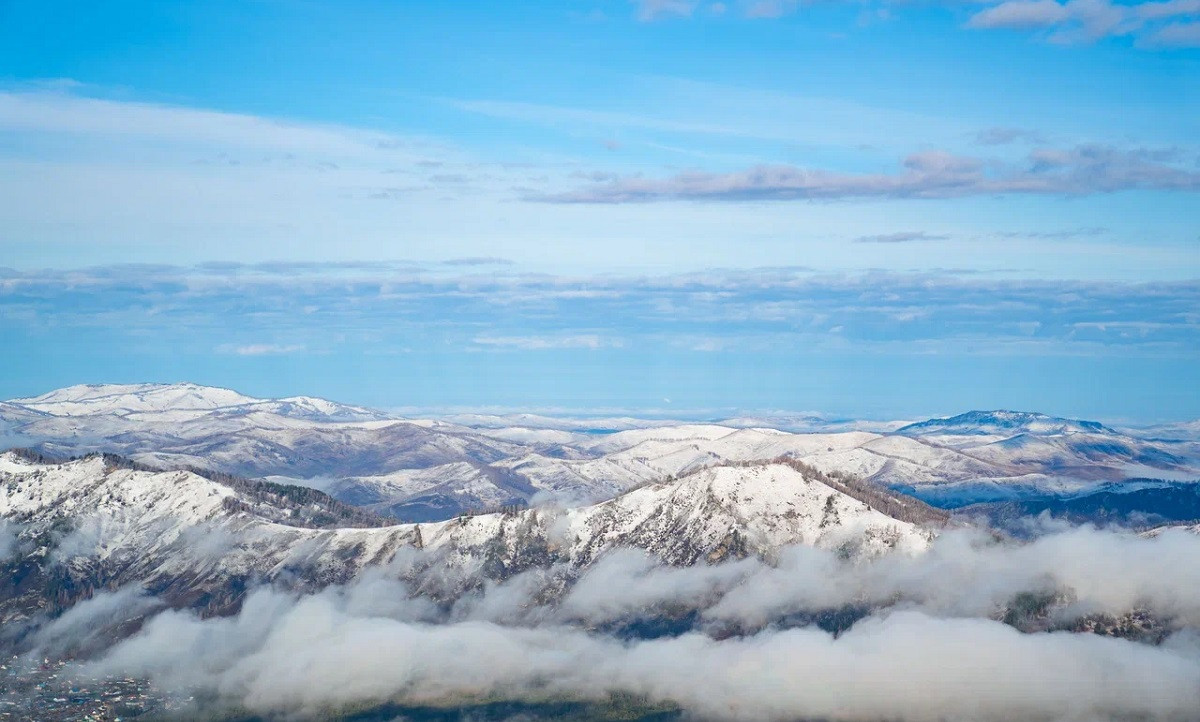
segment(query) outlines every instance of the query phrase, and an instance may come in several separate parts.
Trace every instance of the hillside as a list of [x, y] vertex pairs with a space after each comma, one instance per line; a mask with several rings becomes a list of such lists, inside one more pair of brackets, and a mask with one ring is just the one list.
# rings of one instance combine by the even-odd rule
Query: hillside
[[156, 472], [100, 455], [62, 463], [11, 452], [0, 455], [0, 517], [18, 536], [0, 616], [9, 620], [63, 607], [97, 589], [138, 582], [172, 604], [219, 612], [237, 602], [247, 580], [272, 581], [307, 589], [350, 579], [366, 568], [390, 563], [401, 549], [417, 549], [436, 556], [441, 567], [462, 569], [466, 579], [504, 578], [525, 569], [559, 564], [578, 571], [617, 547], [641, 549], [669, 563], [687, 565], [749, 555], [770, 558], [786, 545], [801, 544], [841, 550], [847, 555], [875, 555], [893, 549], [924, 549], [942, 517], [918, 503], [844, 479], [833, 479], [799, 465], [782, 463], [710, 468], [673, 481], [648, 485], [599, 504], [561, 510], [542, 509], [486, 514], [433, 523], [351, 528], [375, 521], [312, 490], [181, 471]]
[[189, 384], [76, 386], [0, 405], [0, 428], [13, 442], [58, 457], [110, 451], [160, 469], [195, 468], [316, 488], [399, 521], [420, 522], [449, 519], [464, 512], [549, 501], [572, 505], [601, 501], [637, 487], [717, 464], [795, 459], [828, 473], [849, 473], [946, 507], [1077, 494], [1125, 479], [1153, 477], [1183, 482], [1200, 478], [1200, 443], [1133, 436], [1096, 423], [1015, 411], [980, 411], [905, 425], [896, 433], [860, 431], [793, 433], [771, 428], [668, 422], [620, 423], [625, 429], [611, 433], [583, 433], [584, 421], [546, 417], [455, 416], [455, 420], [391, 418], [385, 413], [313, 398], [255, 399], [232, 391]]

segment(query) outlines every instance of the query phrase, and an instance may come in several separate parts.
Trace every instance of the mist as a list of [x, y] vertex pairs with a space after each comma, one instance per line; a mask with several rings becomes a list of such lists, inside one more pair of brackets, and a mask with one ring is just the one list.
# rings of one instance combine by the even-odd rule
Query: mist
[[[123, 591], [83, 603], [35, 635], [46, 647], [87, 621], [121, 618], [115, 607], [146, 616], [141, 630], [80, 665], [87, 674], [145, 676], [166, 689], [191, 691], [215, 705], [304, 719], [327, 717], [333, 710], [385, 703], [465, 704], [480, 700], [602, 700], [616, 692], [711, 719], [952, 720], [1192, 720], [1200, 703], [1200, 536], [1172, 530], [1151, 538], [1084, 527], [1018, 543], [973, 530], [947, 531], [926, 552], [855, 560], [807, 547], [788, 547], [773, 560], [746, 559], [690, 568], [667, 567], [640, 552], [622, 550], [607, 555], [576, 577], [566, 568], [534, 569], [501, 582], [489, 582], [447, 601], [425, 592], [459, 587], [469, 570], [444, 571], [428, 553], [410, 549], [386, 566], [368, 569], [351, 582], [303, 595], [275, 585], [252, 589], [237, 615], [204, 619], [187, 610], [156, 610], [146, 595]], [[1156, 620], [1143, 634], [1129, 640], [1091, 633], [1091, 623], [1133, 613]], [[663, 619], [679, 622], [667, 632], [637, 633], [638, 624]], [[818, 612], [853, 610], [834, 626], [816, 621]], [[1013, 618], [1021, 598], [1037, 604]]]

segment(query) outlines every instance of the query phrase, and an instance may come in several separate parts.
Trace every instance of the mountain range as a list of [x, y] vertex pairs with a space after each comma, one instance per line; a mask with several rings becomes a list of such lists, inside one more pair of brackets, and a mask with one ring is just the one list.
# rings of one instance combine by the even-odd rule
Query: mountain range
[[918, 422], [876, 423], [876, 431], [848, 430], [849, 421], [831, 421], [833, 429], [799, 433], [744, 423], [764, 420], [749, 416], [715, 423], [593, 420], [610, 426], [601, 430], [583, 420], [540, 416], [459, 415], [434, 419], [399, 418], [386, 412], [309, 397], [257, 399], [230, 390], [189, 384], [78, 385], [0, 404], [0, 432], [11, 447], [28, 447], [52, 456], [67, 457], [96, 452], [116, 453], [156, 469], [197, 468], [321, 489], [340, 500], [401, 521], [437, 521], [469, 511], [552, 501], [575, 504], [605, 500], [630, 489], [722, 463], [791, 458], [826, 472], [846, 472], [946, 507], [1079, 495], [1115, 482], [1144, 478], [1183, 482], [1200, 478], [1200, 442], [1028, 412], [981, 411]]
[[506, 578], [532, 568], [557, 568], [569, 578], [616, 548], [640, 549], [666, 563], [683, 566], [751, 556], [767, 558], [794, 543], [837, 550], [847, 555], [877, 555], [896, 548], [923, 550], [948, 516], [921, 503], [841, 475], [828, 475], [797, 462], [782, 461], [711, 467], [665, 482], [646, 485], [596, 504], [567, 508], [515, 509], [430, 523], [396, 524], [345, 505], [318, 491], [198, 471], [157, 471], [114, 455], [96, 454], [73, 460], [54, 460], [26, 451], [0, 454], [0, 516], [15, 537], [0, 591], [0, 620], [6, 624], [63, 608], [99, 590], [137, 584], [171, 605], [223, 612], [253, 580], [309, 590], [347, 581], [368, 567], [392, 565], [408, 549], [434, 554], [444, 569], [459, 569], [465, 586]]
[[[223, 682], [204, 677], [256, 659], [269, 669], [323, 670], [308, 686], [327, 692], [322, 663], [332, 648], [381, 670], [378, 660], [402, 650], [417, 670], [443, 650], [458, 671], [464, 642], [480, 641], [485, 658], [499, 635], [534, 636], [533, 649], [575, 635], [617, 649], [646, 649], [659, 669], [658, 645], [761, 649], [773, 663], [773, 645], [811, 637], [818, 646], [802, 657], [808, 666], [895, 618], [920, 624], [898, 641], [903, 650], [930, 644], [933, 615], [994, 630], [1012, 645], [1106, 636], [1149, 650], [1195, 625], [1193, 551], [1200, 513], [1196, 442], [1137, 435], [1102, 424], [1024, 412], [992, 411], [889, 425], [890, 430], [840, 430], [803, 433], [732, 423], [665, 423], [599, 431], [574, 418], [553, 429], [543, 416], [537, 426], [410, 418], [308, 397], [270, 400], [190, 384], [74, 387], [0, 405], [4, 435], [21, 447], [0, 452], [0, 648], [14, 666], [0, 692], [0, 712], [124, 696], [148, 679], [198, 704], [211, 719], [253, 719], [254, 697], [239, 692], [239, 671]], [[299, 716], [322, 720], [334, 707], [392, 720], [406, 683], [341, 699]], [[88, 672], [67, 660], [91, 660], [106, 681], [90, 693], [76, 675]], [[1140, 527], [1141, 534], [1065, 527], [1082, 523]], [[449, 691], [435, 700], [450, 707], [481, 701]], [[517, 670], [529, 652], [503, 652]], [[545, 676], [535, 672], [531, 699], [537, 702]], [[603, 705], [614, 714], [627, 710], [624, 698]], [[646, 712], [646, 699], [634, 696], [631, 709]], [[577, 663], [566, 653], [554, 674]]]

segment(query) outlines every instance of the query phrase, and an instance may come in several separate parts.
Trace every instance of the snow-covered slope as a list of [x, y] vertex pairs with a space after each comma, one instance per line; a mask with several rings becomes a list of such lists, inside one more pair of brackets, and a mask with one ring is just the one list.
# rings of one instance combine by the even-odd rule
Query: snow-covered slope
[[434, 523], [361, 528], [313, 528], [363, 519], [306, 489], [256, 485], [181, 471], [156, 472], [130, 467], [114, 457], [95, 456], [59, 464], [9, 452], [0, 456], [0, 519], [18, 531], [17, 557], [6, 561], [26, 571], [21, 582], [10, 574], [0, 616], [11, 619], [100, 586], [139, 582], [177, 604], [218, 607], [231, 602], [247, 579], [280, 580], [290, 584], [320, 585], [349, 578], [368, 566], [387, 564], [402, 548], [417, 547], [437, 554], [438, 562], [473, 573], [499, 578], [533, 566], [564, 565], [579, 570], [618, 546], [639, 548], [677, 565], [755, 554], [770, 557], [784, 545], [803, 544], [840, 549], [849, 554], [878, 554], [892, 549], [923, 550], [932, 530], [885, 514], [880, 499], [919, 519], [939, 520], [915, 501], [889, 496], [856, 498], [842, 483], [794, 466], [775, 464], [709, 469], [672, 482], [643, 487], [603, 503], [558, 511], [543, 509], [481, 515]]
[[965, 435], [972, 436], [987, 435], [1009, 437], [1019, 434], [1042, 435], [1072, 433], [1116, 433], [1098, 422], [1061, 418], [1039, 413], [1002, 410], [989, 411], [972, 411], [946, 418], [937, 418], [911, 424], [900, 428], [897, 433], [917, 436], [922, 435]]
[[227, 414], [265, 412], [291, 418], [318, 421], [361, 421], [387, 418], [382, 412], [311, 397], [301, 396], [269, 400], [253, 398], [229, 389], [186, 383], [169, 384], [95, 384], [66, 387], [39, 396], [12, 400], [13, 404], [59, 417], [100, 416], [106, 415], [144, 417], [151, 422], [155, 414], [169, 414], [171, 418], [193, 418], [199, 414], [186, 412], [210, 412], [224, 409]]
[[626, 429], [615, 433], [583, 433], [577, 419], [556, 430], [553, 418], [522, 414], [515, 417], [459, 415], [457, 424], [442, 420], [393, 419], [380, 412], [307, 397], [272, 400], [253, 399], [232, 391], [189, 385], [79, 386], [0, 406], [0, 432], [14, 444], [27, 445], [58, 457], [105, 450], [163, 468], [199, 467], [253, 477], [274, 477], [327, 490], [343, 499], [412, 521], [450, 518], [458, 513], [551, 497], [576, 503], [604, 500], [634, 487], [674, 477], [718, 463], [796, 458], [826, 472], [845, 471], [949, 505], [1081, 491], [1100, 483], [1138, 477], [1190, 480], [1200, 478], [1200, 443], [1131, 437], [1097, 423], [1022, 412], [979, 411], [906, 425], [897, 432], [790, 433], [771, 428], [701, 424], [647, 425], [647, 420], [608, 419]]
[[228, 389], [183, 383], [179, 384], [142, 384], [128, 385], [106, 384], [78, 385], [56, 390], [39, 396], [12, 400], [18, 404], [58, 416], [73, 416], [165, 411], [207, 410], [255, 402], [257, 400]]

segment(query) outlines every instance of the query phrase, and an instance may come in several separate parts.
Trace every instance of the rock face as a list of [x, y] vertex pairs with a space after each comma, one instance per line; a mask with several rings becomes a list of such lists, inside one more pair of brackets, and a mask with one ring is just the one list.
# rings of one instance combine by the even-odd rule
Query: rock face
[[[825, 476], [817, 471], [783, 463], [710, 468], [669, 482], [644, 486], [605, 502], [566, 510], [528, 509], [458, 518], [437, 523], [363, 526], [381, 522], [315, 491], [183, 471], [154, 471], [130, 466], [113, 457], [96, 456], [60, 463], [11, 452], [0, 455], [0, 517], [15, 540], [5, 561], [8, 587], [0, 590], [0, 620], [14, 620], [42, 611], [53, 612], [96, 590], [140, 583], [169, 603], [219, 613], [237, 602], [241, 591], [253, 580], [309, 589], [348, 580], [366, 568], [392, 563], [401, 550], [416, 549], [466, 579], [503, 578], [530, 568], [556, 565], [569, 571], [585, 568], [613, 548], [639, 548], [671, 564], [688, 565], [750, 555], [771, 558], [783, 545], [808, 544], [855, 555], [924, 549], [941, 517], [918, 502]], [[908, 511], [909, 521], [883, 513], [888, 506]]]

